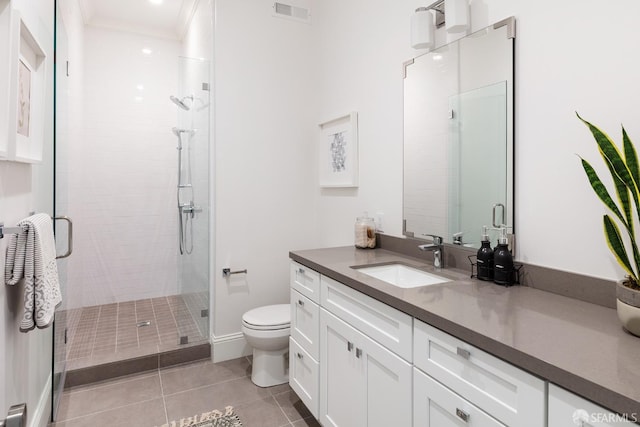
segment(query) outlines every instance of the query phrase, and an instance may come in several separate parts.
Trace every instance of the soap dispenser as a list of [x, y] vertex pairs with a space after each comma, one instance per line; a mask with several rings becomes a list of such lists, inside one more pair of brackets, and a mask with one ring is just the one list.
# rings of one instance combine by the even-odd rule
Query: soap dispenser
[[507, 227], [500, 227], [500, 235], [497, 246], [494, 250], [494, 283], [502, 285], [509, 286], [514, 284], [514, 264], [512, 255], [508, 248]]
[[483, 231], [482, 235], [481, 246], [477, 253], [477, 278], [480, 280], [494, 280], [494, 252], [491, 247], [488, 232], [488, 227], [483, 225]]

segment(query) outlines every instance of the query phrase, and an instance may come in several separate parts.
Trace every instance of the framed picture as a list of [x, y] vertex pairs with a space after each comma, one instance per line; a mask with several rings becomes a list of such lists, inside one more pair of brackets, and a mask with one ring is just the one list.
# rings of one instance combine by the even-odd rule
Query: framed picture
[[358, 187], [358, 133], [357, 112], [351, 113], [320, 124], [321, 132], [319, 147], [319, 187]]
[[11, 13], [9, 77], [9, 100], [8, 159], [21, 162], [36, 163], [42, 161], [42, 154], [44, 137], [45, 92], [46, 86], [46, 55], [40, 44], [23, 19], [18, 10], [12, 9]]

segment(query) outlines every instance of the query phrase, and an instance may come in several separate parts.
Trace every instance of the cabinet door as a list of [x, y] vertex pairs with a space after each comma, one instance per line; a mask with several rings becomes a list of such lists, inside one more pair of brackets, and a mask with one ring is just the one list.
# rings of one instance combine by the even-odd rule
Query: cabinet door
[[356, 350], [356, 356], [365, 364], [367, 403], [367, 427], [411, 426], [412, 418], [412, 366], [401, 358], [370, 338], [363, 336], [363, 348], [359, 347], [360, 341]]
[[319, 306], [295, 290], [291, 288], [291, 335], [311, 356], [317, 360], [319, 359]]
[[438, 382], [414, 367], [414, 389], [413, 393], [414, 405], [414, 414], [413, 427], [506, 427], [504, 425]]
[[411, 365], [379, 344], [322, 308], [321, 313], [321, 348], [326, 350], [321, 353], [321, 422], [326, 426], [355, 427], [359, 426], [378, 427], [399, 426], [410, 426], [412, 417], [412, 376]]
[[634, 425], [634, 422], [640, 422], [640, 413], [633, 414], [629, 414], [626, 418], [620, 415], [615, 414], [551, 383], [549, 386], [548, 427], [563, 427], [576, 425], [583, 427], [630, 427]]
[[293, 337], [290, 337], [289, 364], [289, 383], [291, 387], [314, 416], [317, 418], [319, 407], [318, 403], [319, 387], [319, 363], [307, 352], [299, 345]]
[[320, 323], [321, 372], [320, 383], [320, 421], [324, 427], [366, 427], [366, 391], [364, 377], [364, 366], [356, 356], [356, 341], [361, 337], [357, 331], [321, 308]]

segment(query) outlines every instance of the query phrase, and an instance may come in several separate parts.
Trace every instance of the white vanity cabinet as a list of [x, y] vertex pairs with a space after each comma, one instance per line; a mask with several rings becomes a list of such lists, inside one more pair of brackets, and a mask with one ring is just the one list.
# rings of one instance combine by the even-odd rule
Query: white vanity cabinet
[[319, 305], [320, 283], [320, 274], [291, 260], [290, 279], [291, 317], [289, 359], [289, 384], [312, 414], [317, 418], [319, 413], [319, 354], [320, 310]]
[[412, 417], [412, 365], [323, 308], [322, 308], [321, 313], [321, 358], [322, 362], [320, 386], [320, 421], [323, 426], [348, 427], [368, 427], [410, 426]]
[[[457, 423], [466, 420], [468, 425], [486, 426], [503, 425], [513, 427], [544, 427], [546, 423], [545, 412], [546, 395], [544, 381], [518, 368], [416, 319], [414, 326], [414, 366], [421, 371], [416, 373], [415, 390], [415, 410], [414, 425], [439, 426], [441, 423], [430, 424], [431, 410], [447, 413], [452, 420], [458, 417]], [[418, 378], [423, 373], [438, 383], [431, 386], [422, 385]], [[429, 406], [429, 411], [424, 411], [420, 404]], [[446, 393], [442, 387], [450, 391]]]
[[549, 384], [549, 391], [548, 414], [548, 427], [563, 427], [570, 426], [593, 427], [630, 427], [636, 425], [634, 422], [640, 422], [640, 412], [635, 414], [629, 414], [630, 419], [625, 420], [624, 418], [586, 400], [576, 395], [553, 384]]
[[505, 425], [446, 387], [418, 369], [414, 367], [414, 384], [413, 397], [414, 417], [413, 426], [418, 427], [458, 427], [462, 426], [473, 427], [505, 427]]

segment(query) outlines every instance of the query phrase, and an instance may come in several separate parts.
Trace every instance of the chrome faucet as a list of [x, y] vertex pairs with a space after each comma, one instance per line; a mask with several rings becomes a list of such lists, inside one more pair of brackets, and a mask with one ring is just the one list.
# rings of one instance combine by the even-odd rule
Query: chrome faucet
[[433, 251], [434, 255], [434, 267], [437, 269], [443, 268], [442, 267], [443, 238], [437, 235], [425, 234], [425, 236], [429, 236], [433, 238], [433, 242], [431, 243], [420, 245], [417, 247], [422, 251]]

